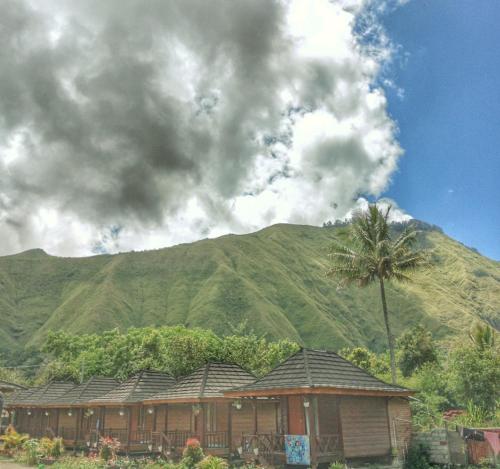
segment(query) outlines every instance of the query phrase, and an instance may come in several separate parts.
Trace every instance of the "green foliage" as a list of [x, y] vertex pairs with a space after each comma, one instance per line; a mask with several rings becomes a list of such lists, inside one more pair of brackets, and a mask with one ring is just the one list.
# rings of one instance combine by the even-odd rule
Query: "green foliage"
[[[63, 330], [73, 334], [92, 334], [116, 328], [123, 332], [132, 327], [183, 325], [211, 329], [219, 336], [227, 335], [231, 328], [246, 320], [260, 337], [264, 335], [269, 341], [285, 338], [314, 347], [338, 350], [344, 347], [364, 346], [380, 353], [387, 347], [378, 288], [357, 289], [354, 285], [337, 291], [323, 273], [330, 267], [324, 250], [335, 239], [346, 240], [347, 227], [326, 228], [280, 224], [249, 235], [229, 236], [152, 251], [96, 256], [85, 258], [60, 258], [47, 255], [38, 250], [0, 258], [2, 321], [0, 325], [0, 353], [6, 365], [26, 364], [35, 366], [43, 361], [38, 351], [50, 330]], [[499, 327], [500, 296], [491, 294], [500, 286], [499, 263], [476, 254], [434, 229], [420, 234], [416, 243], [433, 248], [433, 270], [423, 269], [414, 273], [415, 282], [411, 284], [389, 284], [386, 288], [394, 336], [398, 336], [411, 324], [423, 322], [438, 340], [463, 334], [477, 318]], [[226, 285], [237, 287], [236, 293], [228, 296]], [[473, 273], [481, 269], [481, 278]]]
[[218, 337], [211, 331], [197, 328], [189, 329], [182, 326], [171, 327], [132, 329], [123, 334], [116, 330], [105, 332], [101, 335], [74, 335], [63, 332], [50, 333], [44, 349], [53, 359], [39, 376], [39, 381], [46, 381], [52, 379], [80, 379], [82, 370], [84, 379], [94, 375], [111, 376], [123, 379], [142, 369], [152, 369], [166, 371], [177, 377], [188, 374], [210, 360], [236, 363], [249, 371], [258, 375], [264, 374], [297, 350], [298, 345], [286, 339], [270, 342], [263, 338], [255, 335]]
[[181, 465], [188, 469], [192, 469], [196, 467], [205, 457], [199, 441], [195, 438], [191, 438], [186, 441], [186, 446], [183, 450], [182, 456]]
[[432, 333], [420, 324], [405, 332], [397, 341], [398, 353], [398, 365], [404, 377], [408, 377], [425, 364], [428, 363], [433, 363], [437, 361], [437, 352], [432, 337]]
[[15, 450], [21, 448], [25, 442], [29, 440], [29, 435], [25, 434], [21, 434], [16, 431], [14, 427], [10, 426], [6, 430], [4, 435], [0, 435], [0, 441], [3, 441], [4, 445], [4, 449], [9, 450]]
[[474, 404], [471, 400], [467, 404], [466, 412], [454, 418], [453, 422], [460, 425], [471, 428], [486, 427], [498, 427], [500, 424], [500, 417], [498, 414], [494, 415], [487, 410]]
[[114, 460], [120, 447], [120, 443], [117, 439], [110, 437], [101, 437], [99, 440], [99, 455], [102, 460], [107, 461]]
[[37, 464], [40, 456], [39, 452], [40, 450], [39, 445], [39, 441], [35, 439], [31, 439], [26, 441], [23, 445], [24, 453], [25, 451], [24, 458], [24, 462], [28, 465], [33, 466]]
[[473, 405], [481, 408], [493, 415], [496, 408], [496, 400], [500, 394], [500, 355], [497, 349], [493, 348], [482, 349], [475, 347], [456, 347], [451, 351], [449, 359], [449, 384], [458, 401], [464, 404], [471, 402]]
[[207, 456], [199, 462], [196, 467], [198, 469], [228, 469], [229, 466], [227, 462], [223, 459], [219, 457], [213, 456]]
[[341, 462], [332, 462], [329, 466], [329, 468], [327, 469], [345, 469], [345, 464]]
[[429, 460], [429, 456], [428, 451], [425, 447], [421, 445], [411, 446], [407, 454], [404, 465], [404, 469], [431, 469], [432, 467]]
[[372, 374], [378, 376], [386, 374], [390, 372], [389, 364], [385, 357], [381, 355], [378, 355], [363, 347], [358, 347], [354, 348], [345, 348], [340, 351], [340, 355], [354, 364]]
[[46, 438], [42, 438], [39, 442], [39, 451], [43, 457], [53, 458], [57, 458], [61, 456], [64, 450], [64, 447], [62, 438], [52, 438], [54, 439]]
[[482, 324], [477, 321], [472, 328], [469, 336], [475, 346], [480, 350], [484, 350], [492, 348], [495, 346], [495, 337], [496, 333], [493, 328], [486, 324]]
[[338, 279], [342, 286], [354, 284], [364, 288], [374, 282], [379, 283], [384, 318], [390, 355], [392, 381], [395, 385], [397, 379], [394, 346], [387, 308], [384, 282], [392, 280], [406, 282], [410, 280], [409, 274], [424, 264], [426, 257], [424, 251], [415, 248], [417, 241], [417, 231], [410, 224], [393, 240], [389, 222], [390, 207], [384, 212], [374, 204], [369, 206], [366, 212], [361, 212], [355, 215], [349, 231], [350, 236], [349, 243], [345, 244], [337, 240], [333, 244], [330, 254], [332, 265], [326, 274]]

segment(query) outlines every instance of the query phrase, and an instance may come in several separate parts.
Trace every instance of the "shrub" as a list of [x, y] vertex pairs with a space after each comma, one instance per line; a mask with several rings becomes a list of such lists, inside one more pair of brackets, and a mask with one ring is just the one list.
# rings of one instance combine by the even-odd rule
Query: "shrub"
[[186, 441], [186, 446], [183, 451], [183, 457], [181, 461], [181, 464], [190, 469], [192, 469], [204, 458], [204, 454], [202, 449], [198, 440], [194, 438], [191, 438]]
[[429, 469], [432, 467], [429, 460], [429, 455], [427, 449], [422, 445], [418, 445], [410, 447], [404, 465], [404, 469]]
[[112, 460], [116, 458], [116, 454], [120, 447], [120, 443], [117, 439], [110, 437], [101, 437], [99, 441], [100, 450], [99, 454], [100, 458], [104, 460], [104, 461], [108, 461]]
[[39, 441], [35, 439], [31, 439], [26, 441], [23, 445], [23, 449], [25, 450], [24, 458], [24, 462], [29, 465], [34, 465], [38, 464], [39, 458]]
[[42, 456], [42, 457], [53, 458], [55, 459], [60, 457], [64, 450], [62, 438], [56, 438], [52, 439], [46, 438], [42, 438], [39, 443], [39, 450]]
[[345, 469], [345, 467], [346, 467], [344, 463], [340, 462], [336, 461], [338, 462], [332, 462], [329, 467], [329, 469]]
[[0, 440], [4, 441], [4, 450], [13, 450], [20, 449], [23, 445], [29, 438], [29, 435], [25, 434], [19, 434], [13, 426], [8, 426], [4, 435], [0, 436]]
[[212, 456], [208, 456], [203, 459], [196, 465], [197, 469], [227, 469], [228, 467], [228, 463], [223, 459], [218, 457]]

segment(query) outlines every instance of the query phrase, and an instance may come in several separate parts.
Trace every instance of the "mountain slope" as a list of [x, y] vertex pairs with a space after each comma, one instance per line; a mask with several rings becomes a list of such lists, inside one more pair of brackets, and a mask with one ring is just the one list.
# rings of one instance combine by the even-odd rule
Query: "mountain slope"
[[[57, 258], [36, 249], [0, 259], [0, 350], [18, 350], [26, 346], [38, 346], [50, 329], [62, 329], [73, 332], [97, 332], [116, 327], [181, 324], [210, 328], [219, 333], [226, 333], [245, 319], [254, 331], [274, 337], [288, 337], [311, 346], [338, 349], [346, 345], [362, 344], [380, 350], [386, 345], [377, 287], [337, 289], [335, 283], [325, 277], [328, 247], [333, 237], [345, 235], [345, 228], [324, 228], [294, 225], [276, 225], [255, 233], [241, 236], [233, 235], [158, 250], [81, 258]], [[416, 274], [414, 283], [407, 285], [390, 285], [388, 289], [389, 307], [396, 335], [413, 323], [423, 322], [440, 338], [458, 334], [469, 328], [473, 320], [480, 318], [499, 328], [500, 324], [500, 263], [485, 258], [435, 229], [422, 233], [421, 243], [433, 249], [434, 267]]]

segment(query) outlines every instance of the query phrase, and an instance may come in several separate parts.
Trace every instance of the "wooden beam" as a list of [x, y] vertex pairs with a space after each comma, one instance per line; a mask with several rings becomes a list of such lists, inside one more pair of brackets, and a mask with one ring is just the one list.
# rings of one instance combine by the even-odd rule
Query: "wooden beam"
[[227, 429], [228, 447], [229, 453], [231, 453], [232, 447], [232, 402], [228, 402], [228, 425]]
[[343, 459], [344, 457], [345, 451], [344, 446], [343, 433], [342, 424], [341, 409], [341, 405], [342, 397], [338, 395], [337, 400], [337, 413], [339, 438], [339, 442], [341, 446], [342, 454]]
[[301, 395], [322, 395], [320, 394], [331, 395], [358, 396], [389, 397], [391, 396], [404, 397], [414, 395], [415, 391], [408, 390], [400, 391], [364, 390], [366, 389], [349, 389], [328, 387], [314, 388], [302, 388], [281, 388], [247, 391], [228, 391], [224, 393], [224, 396], [228, 398], [249, 397], [269, 397], [278, 396]]

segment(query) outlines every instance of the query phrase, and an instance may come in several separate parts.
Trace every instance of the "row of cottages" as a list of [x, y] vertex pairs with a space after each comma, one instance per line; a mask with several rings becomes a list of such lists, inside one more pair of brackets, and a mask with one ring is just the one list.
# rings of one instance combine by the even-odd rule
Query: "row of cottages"
[[344, 459], [350, 460], [388, 458], [395, 452], [403, 452], [408, 445], [411, 432], [411, 419], [408, 397], [412, 394], [410, 390], [384, 383], [332, 352], [302, 349], [261, 379], [257, 379], [236, 365], [217, 363], [208, 363], [191, 374], [177, 381], [164, 373], [144, 371], [121, 383], [108, 378], [91, 378], [88, 382], [78, 385], [54, 382], [43, 387], [19, 391], [9, 398], [6, 405], [10, 412], [11, 423], [19, 430], [35, 436], [61, 436], [69, 447], [96, 447], [99, 436], [111, 436], [119, 439], [125, 451], [156, 452], [172, 458], [179, 453], [188, 438], [197, 438], [207, 453], [226, 457], [235, 456], [257, 459], [265, 465], [291, 463], [312, 465]]

